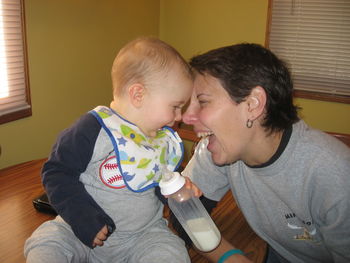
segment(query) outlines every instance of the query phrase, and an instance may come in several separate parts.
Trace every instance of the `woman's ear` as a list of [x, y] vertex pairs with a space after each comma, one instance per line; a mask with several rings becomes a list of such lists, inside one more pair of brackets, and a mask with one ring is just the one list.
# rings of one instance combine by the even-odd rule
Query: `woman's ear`
[[264, 112], [265, 107], [266, 103], [266, 93], [264, 89], [260, 86], [256, 86], [256, 87], [252, 89], [251, 93], [248, 97], [246, 101], [248, 106], [248, 111], [251, 116], [249, 118], [252, 120], [254, 120], [261, 116]]
[[131, 102], [133, 106], [137, 107], [137, 108], [142, 106], [142, 102], [144, 98], [145, 94], [145, 88], [142, 84], [138, 83], [136, 83], [129, 86], [128, 90], [128, 94], [130, 101]]

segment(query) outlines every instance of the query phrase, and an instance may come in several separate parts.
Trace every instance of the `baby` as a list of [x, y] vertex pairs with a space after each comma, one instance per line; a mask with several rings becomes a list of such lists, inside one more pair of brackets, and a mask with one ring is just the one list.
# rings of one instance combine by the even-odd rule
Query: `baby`
[[183, 241], [171, 232], [163, 218], [163, 206], [156, 193], [156, 188], [164, 170], [176, 170], [182, 161], [183, 153], [183, 144], [177, 134], [169, 127], [181, 119], [181, 110], [191, 96], [193, 80], [190, 68], [186, 62], [176, 50], [167, 44], [155, 38], [144, 37], [132, 41], [122, 48], [115, 59], [112, 69], [113, 97], [110, 107], [99, 106], [83, 116], [72, 126], [61, 133], [42, 172], [42, 180], [50, 201], [58, 214], [55, 219], [42, 224], [26, 242], [24, 252], [28, 262], [97, 262], [167, 262], [182, 263], [190, 261]]

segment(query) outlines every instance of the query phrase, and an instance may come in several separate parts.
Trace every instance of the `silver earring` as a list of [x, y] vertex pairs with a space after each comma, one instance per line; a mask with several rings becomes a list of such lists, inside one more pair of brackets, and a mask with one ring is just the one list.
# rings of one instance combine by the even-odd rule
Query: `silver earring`
[[246, 127], [249, 128], [251, 128], [253, 125], [253, 121], [249, 119], [248, 119], [246, 123]]

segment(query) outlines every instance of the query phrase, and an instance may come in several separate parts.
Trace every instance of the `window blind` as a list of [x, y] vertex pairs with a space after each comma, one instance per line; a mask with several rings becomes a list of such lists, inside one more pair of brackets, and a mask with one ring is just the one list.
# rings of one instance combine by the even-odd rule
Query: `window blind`
[[6, 122], [3, 120], [11, 115], [15, 114], [18, 118], [31, 115], [31, 109], [27, 73], [25, 40], [22, 4], [23, 4], [21, 0], [0, 0], [0, 123]]
[[296, 90], [301, 90], [312, 91], [337, 95], [341, 95], [350, 96], [350, 0], [272, 0], [271, 16], [270, 21], [269, 48], [281, 58], [287, 62], [293, 76], [294, 84]]

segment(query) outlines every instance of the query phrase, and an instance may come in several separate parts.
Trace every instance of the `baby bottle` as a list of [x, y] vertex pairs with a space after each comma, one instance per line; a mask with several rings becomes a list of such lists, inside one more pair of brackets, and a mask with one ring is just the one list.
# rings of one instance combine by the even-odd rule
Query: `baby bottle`
[[185, 186], [185, 178], [177, 172], [166, 172], [164, 175], [159, 184], [162, 194], [168, 196], [168, 203], [169, 207], [193, 242], [198, 249], [204, 252], [210, 251], [216, 248], [219, 244], [221, 240], [221, 235], [215, 224], [204, 207], [199, 198], [195, 197], [191, 189], [187, 189]]

